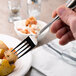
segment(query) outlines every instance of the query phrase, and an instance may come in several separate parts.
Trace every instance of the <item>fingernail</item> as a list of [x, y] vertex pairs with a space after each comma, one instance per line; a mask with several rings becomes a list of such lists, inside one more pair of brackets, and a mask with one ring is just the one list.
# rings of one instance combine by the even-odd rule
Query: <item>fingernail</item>
[[65, 12], [65, 8], [59, 8], [58, 10], [58, 14], [61, 15]]

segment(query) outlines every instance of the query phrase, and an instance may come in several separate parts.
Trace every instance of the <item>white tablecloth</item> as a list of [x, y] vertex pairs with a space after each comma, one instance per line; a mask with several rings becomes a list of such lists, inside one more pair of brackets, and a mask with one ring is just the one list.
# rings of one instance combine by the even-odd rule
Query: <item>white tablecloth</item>
[[[61, 56], [59, 55], [55, 52], [54, 51], [54, 50], [50, 48], [45, 44], [46, 45], [41, 46], [37, 48], [32, 51], [33, 57], [32, 67], [36, 69], [42, 73], [44, 75], [40, 75], [35, 72], [37, 71], [34, 71], [34, 74], [32, 71], [31, 76], [76, 76], [76, 67], [69, 64], [62, 60]], [[68, 48], [72, 46], [72, 44], [70, 43], [64, 46], [60, 46], [58, 42], [58, 39], [54, 40], [51, 42], [47, 44], [49, 44], [53, 46], [53, 47], [57, 49], [61, 52], [63, 51], [61, 50], [67, 49], [68, 46]]]

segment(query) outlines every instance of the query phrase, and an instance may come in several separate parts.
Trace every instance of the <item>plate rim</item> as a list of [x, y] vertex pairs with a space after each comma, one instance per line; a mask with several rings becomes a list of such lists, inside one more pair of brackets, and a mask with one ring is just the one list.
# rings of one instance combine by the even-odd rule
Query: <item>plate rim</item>
[[[32, 65], [32, 53], [30, 51], [29, 54], [30, 54], [30, 63], [29, 63], [29, 67], [27, 68], [27, 71], [25, 71], [25, 74], [22, 75], [23, 76], [23, 75], [26, 75], [27, 72], [28, 72]], [[0, 34], [0, 38], [2, 36], [8, 37], [14, 39], [20, 42], [20, 40], [12, 36], [9, 35], [6, 35], [6, 34]], [[8, 76], [13, 76], [11, 75], [12, 73], [9, 74]], [[20, 75], [21, 76], [21, 75]]]

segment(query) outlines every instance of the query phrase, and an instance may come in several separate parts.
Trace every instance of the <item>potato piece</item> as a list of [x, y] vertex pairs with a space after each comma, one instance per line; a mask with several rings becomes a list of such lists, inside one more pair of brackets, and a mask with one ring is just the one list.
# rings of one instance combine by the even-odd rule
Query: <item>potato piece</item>
[[5, 59], [0, 59], [0, 76], [4, 76], [9, 74], [14, 70], [15, 66], [14, 64], [12, 65], [10, 65], [8, 61]]
[[12, 52], [9, 50], [7, 51], [5, 51], [4, 54], [6, 59], [10, 62], [15, 62], [17, 60], [17, 56]]
[[0, 58], [1, 60], [4, 56], [5, 49], [4, 51], [4, 49], [0, 49]]
[[2, 41], [0, 39], [0, 49], [4, 49], [5, 51], [9, 49], [8, 48], [6, 44]]

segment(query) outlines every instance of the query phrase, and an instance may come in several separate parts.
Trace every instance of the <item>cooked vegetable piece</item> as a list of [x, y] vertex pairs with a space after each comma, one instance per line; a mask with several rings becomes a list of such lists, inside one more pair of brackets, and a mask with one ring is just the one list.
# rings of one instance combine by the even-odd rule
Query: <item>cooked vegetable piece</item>
[[10, 62], [15, 62], [17, 60], [17, 56], [12, 52], [9, 50], [7, 51], [5, 51], [4, 54], [6, 59]]
[[0, 58], [1, 60], [4, 56], [5, 49], [4, 51], [4, 49], [0, 49]]
[[35, 34], [37, 34], [34, 29], [31, 29], [31, 32]]
[[24, 29], [26, 30], [21, 30], [21, 32], [25, 34], [29, 34], [30, 32], [29, 33], [28, 29]]
[[29, 34], [30, 33], [28, 29], [25, 29], [26, 34]]
[[[12, 49], [14, 48], [9, 48], [10, 51], [14, 50], [13, 51], [13, 53], [17, 51]], [[17, 54], [17, 53], [16, 52], [16, 54]]]
[[[11, 53], [12, 48], [10, 49], [8, 49], [7, 45], [2, 41], [0, 39], [0, 76], [5, 76], [9, 74], [14, 70], [15, 66], [14, 64], [17, 59], [17, 57], [12, 51]], [[15, 53], [15, 50], [14, 51]]]
[[0, 49], [4, 49], [5, 51], [9, 49], [8, 48], [6, 44], [2, 41], [0, 39]]
[[32, 25], [29, 25], [29, 27], [30, 29]]
[[35, 18], [33, 17], [31, 17], [27, 19], [25, 25], [27, 26], [33, 24], [37, 24], [37, 22]]
[[8, 61], [5, 59], [0, 59], [0, 76], [4, 76], [9, 74], [14, 70], [15, 66], [14, 64], [12, 65], [10, 65]]
[[29, 19], [27, 19], [25, 24], [26, 24], [27, 27], [30, 23]]

